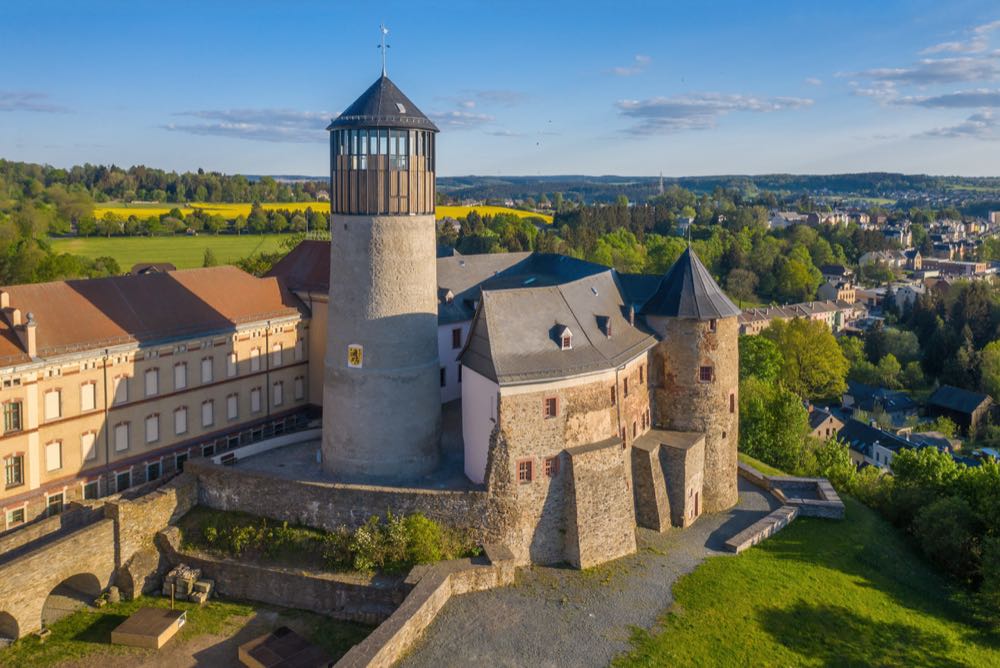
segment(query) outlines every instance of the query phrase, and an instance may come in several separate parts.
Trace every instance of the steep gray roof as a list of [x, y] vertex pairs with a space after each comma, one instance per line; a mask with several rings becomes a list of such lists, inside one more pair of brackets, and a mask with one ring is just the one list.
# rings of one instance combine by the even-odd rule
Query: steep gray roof
[[[611, 269], [559, 285], [492, 290], [484, 289], [467, 345], [461, 356], [462, 363], [476, 372], [501, 384], [512, 384], [557, 378], [616, 368], [656, 344], [654, 337], [630, 325], [625, 316], [625, 304]], [[566, 326], [573, 332], [572, 349], [562, 351], [557, 333]], [[606, 335], [610, 323], [611, 336]]]
[[330, 123], [326, 130], [345, 128], [393, 128], [430, 130], [437, 132], [438, 128], [416, 107], [387, 76], [383, 75], [341, 114]]
[[723, 292], [691, 248], [689, 246], [665, 275], [658, 289], [640, 311], [645, 315], [699, 319], [706, 320], [740, 316], [741, 311]]
[[971, 414], [985, 402], [990, 401], [989, 395], [982, 393], [966, 390], [948, 385], [943, 385], [932, 394], [928, 401], [928, 405], [939, 407], [962, 413]]
[[[475, 305], [480, 300], [480, 284], [522, 262], [530, 256], [531, 252], [471, 255], [458, 255], [437, 259], [437, 279], [439, 290], [439, 324], [443, 324], [471, 320], [475, 311]], [[450, 295], [450, 302], [445, 298]]]

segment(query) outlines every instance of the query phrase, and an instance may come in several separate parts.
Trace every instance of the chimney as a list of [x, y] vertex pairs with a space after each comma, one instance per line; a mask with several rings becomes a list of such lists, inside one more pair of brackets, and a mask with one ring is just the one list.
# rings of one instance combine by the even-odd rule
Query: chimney
[[635, 310], [634, 305], [630, 304], [628, 314], [628, 319], [631, 326], [635, 326]]
[[33, 313], [28, 312], [25, 327], [25, 342], [28, 356], [31, 358], [37, 357], [37, 340], [36, 335], [37, 325]]

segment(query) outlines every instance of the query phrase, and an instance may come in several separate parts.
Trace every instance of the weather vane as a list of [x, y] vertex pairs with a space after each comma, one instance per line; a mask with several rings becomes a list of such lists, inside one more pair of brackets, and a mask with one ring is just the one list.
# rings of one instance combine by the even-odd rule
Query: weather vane
[[382, 59], [382, 75], [386, 77], [386, 70], [387, 50], [391, 46], [386, 44], [386, 37], [389, 32], [388, 28], [383, 24], [380, 25], [381, 43], [378, 47], [381, 51]]

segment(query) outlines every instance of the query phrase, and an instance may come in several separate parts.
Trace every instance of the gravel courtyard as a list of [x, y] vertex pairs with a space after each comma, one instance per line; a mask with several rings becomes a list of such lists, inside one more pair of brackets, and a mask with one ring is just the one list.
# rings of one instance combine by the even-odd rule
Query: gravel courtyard
[[401, 666], [436, 668], [444, 666], [606, 666], [615, 655], [627, 650], [631, 627], [652, 628], [660, 614], [672, 605], [672, 585], [679, 577], [693, 570], [706, 557], [720, 554], [725, 540], [779, 506], [774, 498], [740, 478], [740, 503], [730, 511], [703, 517], [687, 530], [672, 529], [661, 535], [644, 529], [638, 532], [638, 553], [585, 572], [561, 568], [538, 567], [522, 570], [515, 585], [452, 598], [412, 652], [402, 661]]

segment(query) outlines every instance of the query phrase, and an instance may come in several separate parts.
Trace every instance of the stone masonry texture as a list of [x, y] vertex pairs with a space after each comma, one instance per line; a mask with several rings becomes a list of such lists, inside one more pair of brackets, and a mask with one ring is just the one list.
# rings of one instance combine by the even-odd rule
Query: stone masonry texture
[[[654, 424], [665, 429], [706, 433], [703, 512], [717, 512], [733, 506], [737, 501], [738, 381], [738, 323], [736, 317], [716, 320], [716, 331], [711, 331], [711, 322], [676, 318], [649, 318], [649, 324], [662, 337], [653, 352]], [[703, 366], [711, 369], [712, 380], [701, 381], [700, 371]]]
[[[431, 472], [438, 464], [441, 415], [437, 339], [438, 313], [435, 220], [433, 215], [389, 216], [334, 215], [333, 221], [324, 395], [324, 465], [331, 473], [363, 479], [411, 479]], [[360, 345], [364, 351], [360, 369], [348, 367], [348, 347]]]

